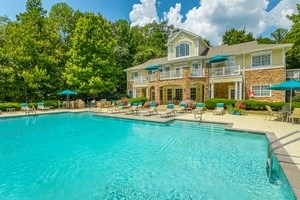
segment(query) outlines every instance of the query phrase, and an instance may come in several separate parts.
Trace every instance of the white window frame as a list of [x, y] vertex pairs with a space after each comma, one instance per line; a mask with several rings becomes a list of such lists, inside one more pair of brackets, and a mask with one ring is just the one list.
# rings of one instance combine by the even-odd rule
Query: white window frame
[[[257, 68], [268, 67], [272, 66], [272, 52], [270, 51], [263, 51], [265, 52], [252, 53], [251, 56], [251, 68], [255, 68], [253, 69]], [[262, 56], [266, 55], [270, 55], [270, 64], [266, 65], [262, 65], [262, 61], [263, 60], [260, 60], [260, 62], [261, 62], [259, 66], [253, 66], [254, 62], [253, 64], [253, 58], [259, 56], [261, 57], [261, 58], [262, 59], [262, 57]]]
[[[197, 61], [193, 61], [191, 64], [190, 71], [193, 72], [191, 71], [196, 70], [195, 67], [194, 69], [194, 64], [198, 64], [198, 68], [197, 71], [198, 70], [202, 72], [202, 75], [199, 77], [203, 77], [204, 75], [204, 74], [202, 66], [202, 62]], [[190, 75], [192, 75], [191, 73]]]
[[[191, 45], [189, 42], [181, 42], [176, 45], [174, 50], [175, 54], [175, 58], [178, 58], [189, 57], [191, 52], [190, 53], [191, 47], [190, 49]], [[180, 46], [182, 45], [186, 45], [184, 50], [184, 54], [181, 54], [180, 51]], [[179, 49], [178, 56], [177, 54], [177, 46]], [[186, 47], [188, 46], [188, 52], [186, 48]]]
[[[134, 80], [134, 77], [139, 77], [139, 72], [137, 71], [131, 71], [131, 80]], [[137, 76], [133, 76], [134, 73], [137, 73]]]
[[[260, 85], [253, 85], [251, 86], [251, 90], [254, 91], [254, 97], [271, 97], [271, 90], [267, 90], [265, 91], [269, 91], [269, 95], [261, 95], [262, 89], [261, 89], [263, 86], [270, 87], [270, 84], [264, 84]], [[259, 87], [259, 94], [257, 94], [257, 90], [254, 90], [253, 87]]]

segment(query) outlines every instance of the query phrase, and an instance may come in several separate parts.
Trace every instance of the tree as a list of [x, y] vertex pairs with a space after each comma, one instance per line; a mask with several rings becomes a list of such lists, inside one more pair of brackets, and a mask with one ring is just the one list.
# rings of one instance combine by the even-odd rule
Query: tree
[[288, 32], [288, 30], [287, 29], [279, 28], [277, 29], [273, 32], [271, 34], [272, 37], [277, 44], [282, 43], [283, 43], [284, 40], [286, 35]]
[[269, 38], [260, 36], [261, 37], [259, 37], [256, 39], [259, 45], [260, 44], [275, 44], [276, 42]]
[[293, 43], [294, 44], [292, 48], [287, 52], [287, 68], [291, 69], [295, 68], [299, 68], [300, 64], [300, 4], [297, 4], [297, 7], [298, 13], [293, 14], [290, 16], [287, 17], [293, 22], [293, 24], [289, 33], [286, 35], [284, 43], [285, 42]]
[[78, 19], [76, 26], [71, 38], [70, 60], [67, 63], [63, 77], [65, 78], [67, 85], [79, 92], [88, 95], [90, 94], [95, 95], [102, 92], [115, 90], [118, 77], [120, 73], [119, 69], [115, 67], [115, 64], [113, 51], [116, 45], [116, 42], [112, 36], [112, 32], [110, 24], [101, 16], [90, 13], [87, 13]]
[[237, 30], [233, 28], [225, 32], [223, 36], [222, 35], [222, 40], [223, 44], [233, 45], [236, 44], [247, 42], [255, 40], [254, 36], [253, 38], [253, 33], [249, 32], [250, 33], [246, 33], [245, 27], [243, 30]]

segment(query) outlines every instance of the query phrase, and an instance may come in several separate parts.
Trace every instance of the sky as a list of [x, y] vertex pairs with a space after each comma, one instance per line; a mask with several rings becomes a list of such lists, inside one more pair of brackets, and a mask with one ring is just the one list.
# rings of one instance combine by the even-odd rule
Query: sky
[[[142, 26], [154, 20], [158, 22], [164, 20], [178, 28], [183, 28], [201, 36], [210, 41], [213, 45], [217, 45], [221, 43], [222, 35], [231, 28], [240, 29], [246, 28], [246, 32], [253, 32], [255, 37], [261, 36], [266, 37], [270, 37], [270, 33], [277, 28], [285, 28], [290, 29], [292, 22], [285, 17], [297, 12], [296, 5], [300, 0], [42, 0], [44, 8], [49, 11], [52, 5], [59, 2], [65, 2], [75, 10], [99, 13], [107, 19], [111, 21], [115, 21], [119, 19], [126, 19], [132, 26], [137, 25]], [[14, 21], [16, 14], [25, 11], [25, 6], [26, 0], [0, 0], [0, 16], [7, 16]]]

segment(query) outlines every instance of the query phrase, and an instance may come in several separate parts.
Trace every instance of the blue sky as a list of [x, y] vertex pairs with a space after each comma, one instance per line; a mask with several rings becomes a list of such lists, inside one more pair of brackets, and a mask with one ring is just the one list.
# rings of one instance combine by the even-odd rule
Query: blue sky
[[[222, 33], [231, 28], [241, 29], [245, 27], [247, 31], [251, 31], [257, 36], [261, 35], [268, 36], [276, 28], [290, 28], [291, 22], [286, 19], [286, 15], [296, 12], [296, 3], [299, 3], [299, 0], [250, 0], [241, 1], [239, 0], [151, 0], [63, 0], [42, 0], [44, 8], [49, 11], [52, 5], [59, 2], [65, 2], [75, 10], [79, 9], [83, 12], [88, 11], [100, 13], [108, 20], [113, 21], [120, 19], [126, 19], [133, 25], [144, 25], [154, 20], [159, 21], [164, 19], [176, 27], [186, 29], [196, 33], [207, 39], [211, 40], [213, 44], [219, 44]], [[26, 0], [0, 0], [0, 16], [6, 15], [11, 19], [15, 19], [15, 15], [25, 11], [25, 6]]]

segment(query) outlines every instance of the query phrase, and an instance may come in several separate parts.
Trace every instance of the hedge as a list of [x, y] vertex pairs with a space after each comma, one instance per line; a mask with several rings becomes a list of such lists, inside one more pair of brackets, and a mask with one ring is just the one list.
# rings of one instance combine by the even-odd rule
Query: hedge
[[148, 98], [144, 97], [139, 97], [137, 98], [130, 98], [129, 97], [128, 102], [134, 103], [137, 102], [140, 103], [138, 102], [143, 102], [143, 103], [148, 101]]
[[[5, 111], [6, 111], [7, 108], [15, 108], [16, 110], [20, 110], [21, 106], [20, 104], [22, 103], [11, 102], [7, 102], [5, 103], [0, 103], [0, 110]], [[39, 101], [44, 103], [44, 106], [52, 106], [54, 108], [58, 108], [58, 100], [48, 100], [44, 101]], [[35, 103], [29, 103], [30, 108], [31, 107], [33, 106], [37, 107], [37, 102]]]
[[[243, 100], [240, 102], [243, 102], [246, 106], [246, 110], [254, 110], [261, 111], [266, 110], [265, 106], [268, 105], [273, 109], [271, 110], [277, 111], [281, 109], [283, 105], [289, 105], [289, 103], [281, 102], [268, 102], [249, 100]], [[226, 108], [229, 105], [235, 106], [236, 100], [224, 99], [209, 99], [205, 101], [205, 106], [209, 109], [213, 109], [215, 108], [217, 103], [224, 103]], [[300, 107], [300, 102], [292, 102], [292, 109], [294, 109], [296, 107]]]

